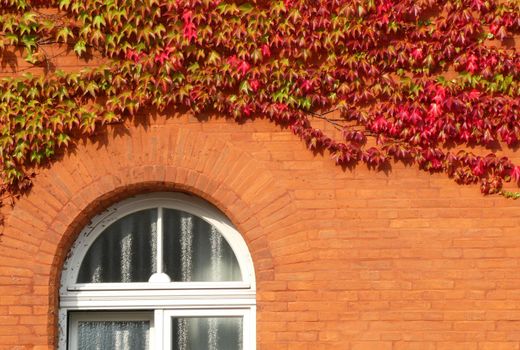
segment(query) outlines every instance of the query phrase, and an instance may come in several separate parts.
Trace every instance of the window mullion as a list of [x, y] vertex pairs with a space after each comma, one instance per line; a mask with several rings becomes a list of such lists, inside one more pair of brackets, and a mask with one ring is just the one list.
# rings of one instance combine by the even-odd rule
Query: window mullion
[[153, 337], [151, 334], [151, 338], [153, 338], [153, 347], [156, 349], [163, 349], [164, 347], [164, 336], [165, 332], [164, 323], [164, 310], [159, 309], [154, 311], [154, 332]]
[[156, 246], [157, 252], [156, 256], [157, 258], [157, 273], [162, 275], [163, 271], [163, 208], [159, 206], [158, 210], [157, 223], [157, 248]]
[[168, 275], [164, 273], [163, 258], [163, 207], [158, 207], [157, 211], [156, 234], [156, 272], [150, 277], [149, 282], [160, 283], [167, 283], [171, 282], [171, 281]]

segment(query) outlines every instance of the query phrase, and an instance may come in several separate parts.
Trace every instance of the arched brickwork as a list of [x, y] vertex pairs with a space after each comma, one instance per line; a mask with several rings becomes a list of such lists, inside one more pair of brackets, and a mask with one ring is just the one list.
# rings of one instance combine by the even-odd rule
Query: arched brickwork
[[[19, 323], [27, 325], [16, 330], [18, 338], [26, 337], [35, 343], [53, 345], [56, 335], [57, 288], [59, 284], [61, 267], [68, 251], [76, 236], [89, 219], [110, 205], [134, 194], [158, 191], [182, 191], [198, 195], [213, 204], [228, 216], [244, 236], [253, 257], [259, 288], [274, 277], [273, 270], [274, 265], [265, 228], [289, 217], [296, 210], [290, 202], [288, 192], [278, 187], [271, 173], [257, 164], [249, 154], [226, 142], [209, 139], [201, 132], [177, 130], [167, 135], [163, 135], [164, 130], [153, 128], [148, 130], [137, 128], [131, 130], [132, 135], [127, 135], [106, 146], [100, 147], [93, 143], [79, 146], [75, 151], [39, 174], [31, 193], [21, 198], [7, 217], [4, 233], [4, 250], [10, 243], [19, 245], [19, 257], [13, 257], [13, 273], [26, 277], [23, 296], [16, 299], [32, 311], [37, 304], [41, 312], [38, 317], [32, 312], [18, 315]], [[271, 207], [284, 214], [273, 219]], [[36, 259], [24, 259], [23, 254], [31, 253]]]

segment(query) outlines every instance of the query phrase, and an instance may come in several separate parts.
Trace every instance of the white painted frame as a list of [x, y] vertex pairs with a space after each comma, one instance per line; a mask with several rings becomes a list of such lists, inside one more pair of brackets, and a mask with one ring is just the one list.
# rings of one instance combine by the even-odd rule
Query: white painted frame
[[243, 321], [243, 335], [244, 349], [254, 349], [255, 343], [254, 334], [256, 334], [255, 327], [255, 309], [221, 309], [205, 310], [199, 309], [185, 310], [179, 309], [177, 310], [172, 310], [164, 311], [164, 324], [162, 325], [164, 330], [163, 334], [164, 336], [164, 349], [172, 349], [172, 335], [171, 333], [172, 317], [242, 317]]
[[[155, 312], [156, 332], [162, 332], [162, 323], [164, 319], [159, 314], [182, 310], [204, 310], [203, 313], [230, 310], [246, 310], [249, 317], [247, 333], [252, 340], [243, 346], [245, 350], [252, 350], [256, 349], [255, 334], [255, 321], [251, 317], [256, 318], [256, 286], [253, 262], [248, 248], [242, 236], [222, 213], [208, 203], [193, 195], [169, 192], [170, 193], [154, 193], [133, 197], [116, 204], [92, 219], [91, 223], [84, 228], [73, 245], [63, 268], [60, 289], [59, 336], [58, 350], [67, 350], [68, 318], [69, 311], [86, 310], [151, 310]], [[158, 266], [158, 273], [153, 275], [149, 282], [137, 283], [102, 283], [80, 284], [76, 282], [81, 264], [89, 248], [103, 231], [110, 225], [119, 219], [132, 213], [151, 208], [165, 208], [181, 210], [199, 217], [217, 228], [229, 244], [237, 259], [242, 275], [242, 281], [230, 282], [172, 282], [164, 279]], [[158, 222], [160, 222], [162, 209], [159, 209]], [[163, 335], [156, 334], [156, 341]], [[157, 350], [162, 348], [155, 343]], [[244, 318], [244, 330], [246, 325]]]

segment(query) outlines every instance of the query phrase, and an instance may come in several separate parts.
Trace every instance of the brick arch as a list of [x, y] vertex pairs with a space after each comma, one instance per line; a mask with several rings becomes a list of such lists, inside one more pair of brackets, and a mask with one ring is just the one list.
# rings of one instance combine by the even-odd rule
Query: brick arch
[[[278, 187], [272, 173], [258, 165], [252, 156], [230, 143], [209, 138], [201, 132], [187, 131], [173, 127], [169, 128], [145, 128], [135, 127], [130, 129], [128, 135], [115, 137], [107, 146], [89, 142], [78, 146], [74, 153], [68, 154], [38, 175], [32, 191], [18, 201], [7, 217], [4, 233], [14, 244], [18, 244], [21, 253], [37, 255], [37, 263], [27, 267], [20, 258], [21, 273], [32, 279], [32, 290], [26, 290], [27, 298], [35, 297], [33, 305], [40, 305], [41, 315], [20, 315], [20, 323], [26, 324], [25, 331], [32, 336], [32, 343], [51, 347], [55, 344], [57, 300], [61, 268], [68, 251], [80, 231], [95, 214], [128, 196], [151, 191], [180, 191], [192, 193], [210, 202], [226, 214], [243, 235], [252, 255], [258, 285], [274, 278], [274, 264], [265, 227], [283, 219], [295, 211], [288, 194], [284, 189]], [[270, 218], [271, 210], [264, 210], [270, 206], [284, 208], [285, 216]], [[18, 239], [27, 241], [25, 247], [14, 241]], [[31, 304], [28, 298], [22, 303]]]

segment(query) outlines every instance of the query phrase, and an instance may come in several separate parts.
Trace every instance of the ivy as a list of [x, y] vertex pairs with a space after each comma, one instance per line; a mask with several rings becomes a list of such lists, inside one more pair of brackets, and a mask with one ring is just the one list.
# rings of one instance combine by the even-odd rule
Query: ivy
[[[479, 183], [483, 194], [499, 193], [508, 198], [519, 198], [520, 193], [503, 190], [504, 182], [520, 182], [520, 167], [493, 151], [500, 147], [515, 149], [520, 143], [520, 57], [514, 48], [494, 43], [517, 37], [520, 31], [520, 3], [515, 0], [249, 0], [61, 0], [50, 3], [37, 0], [0, 0], [0, 55], [8, 55], [20, 49], [26, 62], [48, 68], [46, 74], [18, 76], [0, 80], [0, 176], [4, 192], [15, 193], [31, 186], [31, 169], [52, 159], [55, 154], [109, 124], [122, 122], [145, 109], [165, 110], [172, 107], [190, 110], [193, 114], [215, 111], [239, 121], [263, 117], [292, 130], [312, 150], [328, 151], [338, 165], [349, 166], [362, 162], [376, 169], [388, 168], [393, 160], [414, 164], [428, 172], [443, 172], [461, 184]], [[68, 73], [52, 70], [45, 49], [48, 44], [62, 45], [83, 59], [98, 53], [106, 62], [97, 68]], [[324, 120], [338, 131], [329, 135], [314, 126], [316, 120]], [[474, 147], [490, 150], [487, 155], [473, 153]]]

